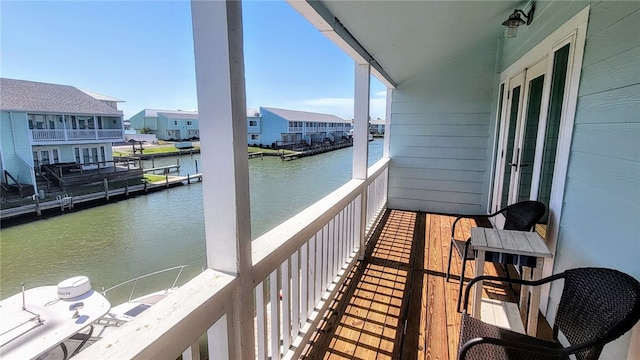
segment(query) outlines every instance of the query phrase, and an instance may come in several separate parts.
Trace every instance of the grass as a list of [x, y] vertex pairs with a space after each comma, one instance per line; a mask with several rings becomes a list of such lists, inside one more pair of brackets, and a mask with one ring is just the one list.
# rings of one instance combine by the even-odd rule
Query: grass
[[287, 150], [263, 149], [265, 148], [253, 147], [249, 146], [248, 148], [248, 152], [250, 153], [255, 152], [262, 152], [266, 154], [278, 154], [283, 152], [286, 154], [295, 153], [295, 151]]
[[150, 174], [144, 174], [144, 177], [147, 181], [152, 182], [166, 181], [166, 176], [162, 175]]

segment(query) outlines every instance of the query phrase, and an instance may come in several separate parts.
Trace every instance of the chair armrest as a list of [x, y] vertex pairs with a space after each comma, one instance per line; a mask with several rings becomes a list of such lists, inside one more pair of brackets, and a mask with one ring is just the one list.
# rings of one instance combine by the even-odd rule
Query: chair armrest
[[568, 354], [568, 348], [556, 348], [539, 345], [529, 344], [521, 342], [517, 342], [503, 339], [499, 339], [487, 337], [479, 337], [470, 340], [461, 346], [458, 355], [458, 360], [464, 360], [468, 351], [474, 346], [481, 344], [489, 344], [517, 350], [525, 351], [539, 354], [543, 354], [559, 356], [566, 355]]
[[451, 238], [454, 239], [455, 229], [456, 226], [459, 220], [465, 218], [488, 218], [493, 217], [507, 210], [506, 206], [505, 208], [501, 209], [494, 213], [490, 214], [461, 215], [457, 217], [454, 221], [452, 225], [452, 229]]
[[534, 286], [538, 286], [546, 283], [551, 282], [564, 277], [566, 275], [563, 273], [558, 273], [545, 278], [534, 281], [511, 278], [492, 276], [485, 275], [476, 277], [471, 280], [467, 285], [465, 289], [464, 302], [463, 312], [466, 312], [469, 298], [470, 291], [473, 285], [480, 281], [488, 280], [499, 281], [507, 283], [513, 283], [523, 285]]

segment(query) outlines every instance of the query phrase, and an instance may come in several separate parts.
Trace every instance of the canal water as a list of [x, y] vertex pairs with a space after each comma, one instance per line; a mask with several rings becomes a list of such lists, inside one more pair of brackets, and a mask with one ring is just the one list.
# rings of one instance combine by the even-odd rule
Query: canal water
[[[2, 229], [0, 233], [0, 298], [5, 298], [19, 291], [21, 282], [25, 282], [25, 288], [55, 284], [71, 276], [84, 275], [89, 277], [94, 289], [106, 288], [135, 277], [166, 268], [191, 262], [205, 252], [202, 183], [189, 184], [89, 209]], [[282, 161], [277, 156], [249, 159], [250, 178], [252, 238], [256, 238], [339, 187], [350, 179], [352, 168], [352, 147], [291, 161]], [[194, 174], [200, 165], [200, 155], [184, 155], [179, 158], [181, 175]], [[369, 165], [373, 164], [382, 157], [383, 139], [377, 139], [370, 143]], [[200, 271], [204, 261], [203, 256], [187, 269], [178, 283], [183, 283]], [[176, 164], [178, 157], [157, 159], [153, 162], [156, 167]], [[165, 283], [175, 276], [175, 272], [155, 281]], [[142, 286], [136, 291], [143, 293], [147, 290]], [[149, 160], [143, 167], [152, 167]], [[118, 295], [123, 301], [127, 295]], [[149, 288], [158, 284], [148, 283]]]

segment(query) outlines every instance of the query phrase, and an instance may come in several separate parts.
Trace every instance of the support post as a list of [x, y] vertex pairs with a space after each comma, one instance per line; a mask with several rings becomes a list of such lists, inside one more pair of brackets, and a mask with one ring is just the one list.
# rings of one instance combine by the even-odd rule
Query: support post
[[[370, 85], [370, 65], [367, 63], [363, 64], [356, 64], [355, 75], [354, 116], [353, 149], [353, 179], [366, 180], [367, 176], [368, 156], [369, 109]], [[357, 238], [360, 244], [359, 255], [360, 260], [364, 257], [365, 245], [367, 197], [367, 188], [363, 187], [361, 194], [358, 228], [356, 228], [357, 234]]]
[[104, 177], [103, 182], [105, 194], [105, 198], [108, 202], [109, 200], [109, 192], [108, 179]]
[[129, 197], [128, 178], [124, 180], [125, 190], [125, 196], [128, 197]]
[[386, 100], [385, 119], [384, 130], [383, 153], [383, 157], [389, 158], [390, 148], [390, 141], [391, 119], [391, 112], [392, 102], [393, 88], [387, 88], [386, 95]]
[[41, 213], [40, 200], [38, 195], [34, 195], [35, 204], [36, 208], [36, 214], [39, 218], [41, 215]]
[[[246, 141], [247, 137], [242, 18], [242, 4], [235, 1], [205, 1], [191, 0], [197, 91], [201, 138], [201, 156], [202, 166], [206, 249], [208, 266], [220, 271], [239, 275], [239, 285], [233, 296], [233, 307], [225, 326], [215, 326], [208, 331], [209, 339], [213, 335], [228, 338], [228, 359], [255, 359], [254, 322], [251, 245], [249, 189], [249, 177]], [[205, 139], [217, 139], [212, 142]], [[216, 354], [211, 352], [210, 357]]]

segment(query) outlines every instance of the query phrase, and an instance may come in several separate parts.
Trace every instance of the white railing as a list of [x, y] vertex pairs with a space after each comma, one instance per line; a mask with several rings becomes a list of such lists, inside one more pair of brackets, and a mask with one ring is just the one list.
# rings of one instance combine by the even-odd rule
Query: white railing
[[92, 140], [96, 139], [96, 134], [95, 130], [91, 129], [92, 130], [67, 130], [68, 139], [79, 140]]
[[65, 141], [65, 130], [63, 129], [58, 130], [40, 129], [31, 130], [31, 137], [34, 142], [49, 141]]
[[123, 139], [123, 129], [98, 129], [74, 130], [56, 129], [52, 130], [46, 129], [34, 129], [30, 131], [32, 141], [36, 143], [41, 142], [63, 141], [68, 140], [91, 140], [114, 139]]
[[301, 127], [294, 127], [290, 126], [288, 132], [291, 133], [297, 133], [295, 132], [299, 133], [303, 131], [303, 128]]
[[[183, 359], [199, 359], [199, 339], [203, 334], [208, 333], [209, 358], [228, 358], [242, 326], [253, 326], [256, 338], [255, 355], [260, 359], [298, 358], [325, 311], [358, 258], [361, 244], [360, 237], [361, 214], [364, 195], [367, 202], [365, 240], [374, 230], [373, 225], [385, 210], [389, 159], [382, 159], [369, 169], [367, 180], [352, 180], [316, 203], [252, 242], [252, 263], [250, 281], [239, 281], [238, 277], [208, 269], [126, 325], [96, 343], [78, 355], [78, 359], [109, 358], [176, 358], [182, 354]], [[254, 324], [240, 324], [233, 315], [235, 294], [246, 293], [240, 289], [241, 283], [257, 284], [253, 290], [254, 300]]]
[[123, 130], [119, 129], [104, 129], [100, 130], [97, 130], [97, 135], [98, 139], [122, 139], [123, 137]]

